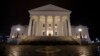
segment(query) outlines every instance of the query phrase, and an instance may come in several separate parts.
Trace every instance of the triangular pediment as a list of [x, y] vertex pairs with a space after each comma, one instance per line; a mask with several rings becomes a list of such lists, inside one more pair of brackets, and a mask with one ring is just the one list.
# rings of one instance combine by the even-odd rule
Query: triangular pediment
[[61, 7], [50, 4], [43, 6], [30, 10], [31, 11], [69, 11], [69, 10], [62, 8]]

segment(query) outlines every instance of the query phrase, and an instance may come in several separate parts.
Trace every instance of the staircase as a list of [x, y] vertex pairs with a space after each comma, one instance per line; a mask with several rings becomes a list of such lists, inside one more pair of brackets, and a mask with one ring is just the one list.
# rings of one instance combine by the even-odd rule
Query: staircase
[[70, 43], [71, 44], [75, 43], [80, 44], [78, 42], [71, 37], [63, 36], [36, 36], [32, 37], [28, 36], [23, 36], [25, 37], [21, 37], [18, 42], [23, 43], [29, 43], [27, 44], [35, 42], [33, 43], [48, 43], [46, 44], [51, 43], [49, 44], [54, 43], [52, 44], [57, 43], [59, 43], [57, 42], [62, 43], [67, 43], [65, 44]]

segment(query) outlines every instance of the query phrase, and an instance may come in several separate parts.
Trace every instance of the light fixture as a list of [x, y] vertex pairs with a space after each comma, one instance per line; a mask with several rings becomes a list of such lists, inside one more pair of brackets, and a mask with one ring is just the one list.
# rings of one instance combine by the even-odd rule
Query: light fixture
[[21, 31], [21, 28], [17, 27], [19, 28], [16, 28], [17, 31]]
[[79, 28], [78, 31], [81, 32], [83, 31], [82, 28]]
[[82, 28], [78, 28], [78, 31], [80, 35], [79, 34], [81, 40], [83, 37], [82, 30], [83, 32]]
[[12, 38], [15, 38], [14, 34], [13, 36], [12, 34]]

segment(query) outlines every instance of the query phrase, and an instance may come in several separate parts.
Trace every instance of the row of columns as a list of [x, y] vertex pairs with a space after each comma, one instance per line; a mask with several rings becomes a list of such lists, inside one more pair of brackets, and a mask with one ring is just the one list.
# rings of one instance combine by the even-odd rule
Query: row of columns
[[[70, 25], [70, 19], [67, 19], [67, 21], [65, 20], [65, 22], [62, 21], [63, 20], [63, 18], [60, 18], [60, 22], [59, 22], [60, 23], [60, 26], [58, 28], [59, 29], [59, 32], [62, 37], [64, 35], [66, 36], [66, 34], [68, 35], [71, 36], [71, 25]], [[31, 18], [29, 23], [29, 28], [28, 28], [28, 36], [38, 35], [39, 33], [38, 31], [41, 31], [39, 30], [39, 20], [40, 20], [40, 18], [37, 18], [37, 21], [35, 22], [35, 20], [33, 20], [33, 18]], [[45, 36], [47, 36], [47, 20], [48, 19], [47, 16], [45, 16]], [[55, 36], [55, 18], [54, 17], [51, 18], [53, 19], [53, 36]], [[63, 29], [63, 24], [65, 24]], [[66, 31], [64, 32], [64, 31]], [[64, 33], [66, 33], [64, 34]], [[60, 32], [61, 32], [61, 33]]]

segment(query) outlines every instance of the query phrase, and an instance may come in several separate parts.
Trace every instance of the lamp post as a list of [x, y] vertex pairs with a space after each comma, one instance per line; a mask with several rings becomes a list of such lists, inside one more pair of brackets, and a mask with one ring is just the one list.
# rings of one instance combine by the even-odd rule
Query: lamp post
[[18, 27], [17, 29], [16, 27], [17, 35], [16, 37], [18, 38], [19, 37], [19, 33], [21, 30], [22, 29]]
[[79, 28], [78, 31], [80, 35], [80, 39], [82, 39], [82, 30], [83, 32], [82, 28]]
[[[79, 35], [81, 40], [82, 40], [82, 31], [84, 30], [81, 28], [78, 29]], [[81, 42], [81, 41], [80, 41]], [[81, 44], [82, 44], [82, 43]]]

